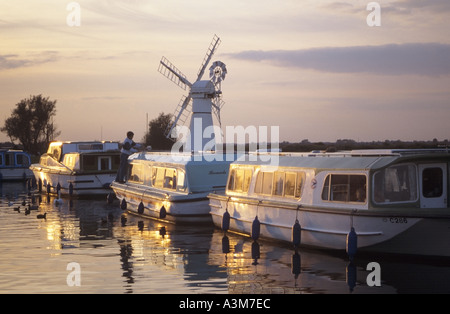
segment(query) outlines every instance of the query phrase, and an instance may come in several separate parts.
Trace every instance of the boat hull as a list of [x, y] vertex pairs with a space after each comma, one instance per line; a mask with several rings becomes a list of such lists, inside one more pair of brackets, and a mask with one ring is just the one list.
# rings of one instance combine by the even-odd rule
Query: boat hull
[[208, 193], [185, 194], [173, 193], [139, 185], [134, 184], [113, 182], [111, 186], [115, 194], [121, 205], [122, 209], [134, 214], [149, 218], [158, 219], [168, 222], [185, 223], [195, 222], [198, 223], [211, 223], [211, 217], [209, 213], [209, 201], [207, 197]]
[[115, 178], [116, 172], [104, 173], [81, 174], [79, 173], [75, 174], [71, 172], [55, 171], [43, 168], [33, 168], [33, 173], [38, 183], [44, 192], [57, 193], [58, 183], [60, 187], [61, 195], [66, 196], [103, 196], [111, 192], [110, 185]]
[[384, 212], [377, 213], [364, 210], [359, 211], [351, 210], [305, 207], [294, 204], [285, 204], [273, 202], [249, 201], [243, 201], [236, 198], [211, 194], [209, 198], [212, 218], [213, 222], [217, 227], [221, 227], [224, 214], [227, 210], [230, 215], [229, 230], [251, 235], [253, 221], [257, 215], [260, 223], [260, 237], [290, 242], [292, 241], [292, 228], [297, 218], [301, 226], [301, 245], [329, 249], [346, 250], [347, 236], [353, 226], [357, 235], [357, 244], [358, 250], [366, 251], [434, 256], [443, 256], [450, 257], [450, 247], [444, 239], [450, 239], [450, 217], [442, 217], [438, 218], [411, 216], [401, 216]]
[[5, 181], [25, 181], [33, 177], [33, 175], [32, 171], [27, 168], [3, 168], [1, 169], [0, 170], [0, 182]]

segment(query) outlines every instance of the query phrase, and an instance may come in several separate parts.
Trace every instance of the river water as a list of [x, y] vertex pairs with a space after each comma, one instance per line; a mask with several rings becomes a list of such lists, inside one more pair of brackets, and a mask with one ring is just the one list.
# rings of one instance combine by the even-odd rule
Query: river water
[[[63, 199], [62, 204], [54, 204], [54, 197], [34, 196], [39, 208], [28, 213], [22, 203], [32, 203], [32, 199], [23, 183], [2, 183], [0, 189], [0, 293], [102, 293], [201, 294], [268, 294], [337, 293], [341, 294], [358, 293], [450, 293], [450, 264], [443, 260], [419, 260], [398, 256], [357, 256], [352, 264], [344, 254], [302, 248], [296, 253], [289, 244], [261, 240], [257, 242], [248, 237], [230, 233], [226, 234], [210, 225], [176, 225], [138, 217], [122, 211], [117, 201], [108, 205], [105, 199]], [[45, 213], [47, 219], [38, 219], [37, 215]], [[373, 261], [377, 267], [366, 268]]]

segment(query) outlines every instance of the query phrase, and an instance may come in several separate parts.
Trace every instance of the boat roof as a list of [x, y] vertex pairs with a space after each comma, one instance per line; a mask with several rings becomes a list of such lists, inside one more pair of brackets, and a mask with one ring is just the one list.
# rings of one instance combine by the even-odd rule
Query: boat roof
[[230, 163], [236, 160], [236, 155], [216, 152], [183, 153], [161, 152], [140, 152], [133, 154], [129, 157], [129, 161], [138, 160], [143, 160], [157, 163], [162, 164], [172, 165], [185, 166], [189, 164], [194, 164], [221, 163]]
[[9, 153], [22, 153], [28, 155], [30, 154], [22, 150], [8, 149], [0, 149], [0, 153], [8, 152]]
[[356, 150], [330, 153], [322, 152], [296, 153], [272, 153], [268, 152], [260, 153], [252, 153], [248, 155], [241, 156], [234, 164], [247, 165], [259, 165], [281, 167], [303, 168], [326, 169], [357, 170], [379, 169], [398, 162], [407, 162], [417, 160], [444, 159], [450, 161], [450, 152], [446, 149], [421, 150], [419, 149], [414, 150], [394, 149], [392, 150]]
[[56, 141], [49, 144], [48, 153], [52, 153], [52, 149], [57, 147], [61, 147], [63, 151], [63, 154], [74, 152], [102, 152], [114, 150], [119, 150], [119, 143], [111, 141]]

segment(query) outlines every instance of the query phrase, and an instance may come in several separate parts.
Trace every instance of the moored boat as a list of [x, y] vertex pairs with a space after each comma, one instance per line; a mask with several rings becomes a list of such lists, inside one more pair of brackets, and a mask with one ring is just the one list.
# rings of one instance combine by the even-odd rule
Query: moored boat
[[143, 152], [134, 154], [129, 157], [129, 174], [126, 182], [122, 183], [114, 181], [111, 186], [120, 202], [122, 209], [147, 217], [161, 219], [174, 222], [210, 222], [208, 193], [214, 192], [223, 192], [227, 181], [229, 165], [235, 157], [219, 153], [182, 153], [178, 154], [159, 152]]
[[392, 253], [450, 257], [450, 209], [447, 202], [450, 155], [446, 149], [430, 150], [364, 150], [335, 153], [277, 154], [278, 166], [250, 161], [247, 156], [231, 164], [225, 194], [209, 194], [212, 219], [215, 225], [220, 227], [224, 223], [229, 230], [249, 234], [256, 231], [262, 237], [285, 241], [295, 241], [307, 246], [341, 250], [348, 249], [348, 238], [352, 239], [354, 249]]
[[0, 150], [0, 182], [5, 181], [24, 181], [33, 177], [33, 173], [29, 169], [31, 162], [31, 158], [28, 153], [21, 150]]
[[106, 195], [110, 190], [110, 185], [116, 176], [120, 161], [119, 143], [106, 141], [94, 141], [90, 142], [51, 142], [47, 152], [41, 156], [39, 164], [32, 164], [30, 167], [40, 188], [49, 193], [57, 193], [60, 191], [62, 195]]

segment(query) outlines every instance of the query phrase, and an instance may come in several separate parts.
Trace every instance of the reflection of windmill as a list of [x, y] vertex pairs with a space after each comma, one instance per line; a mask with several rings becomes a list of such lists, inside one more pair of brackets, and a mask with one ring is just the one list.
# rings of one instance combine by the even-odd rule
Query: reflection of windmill
[[[164, 57], [161, 59], [158, 71], [185, 90], [189, 88], [188, 96], [183, 96], [176, 109], [174, 115], [174, 120], [166, 127], [165, 136], [177, 140], [178, 136], [175, 131], [177, 126], [183, 126], [190, 116], [190, 141], [191, 147], [202, 151], [206, 143], [211, 144], [211, 138], [204, 138], [203, 134], [206, 128], [213, 126], [212, 112], [215, 116], [220, 126], [220, 111], [224, 103], [221, 97], [221, 83], [227, 74], [226, 65], [219, 61], [214, 62], [210, 68], [210, 80], [201, 80], [204, 73], [213, 55], [221, 42], [219, 37], [215, 35], [208, 49], [198, 73], [196, 81], [192, 83], [187, 79], [185, 75]], [[193, 141], [202, 139], [201, 143]]]

